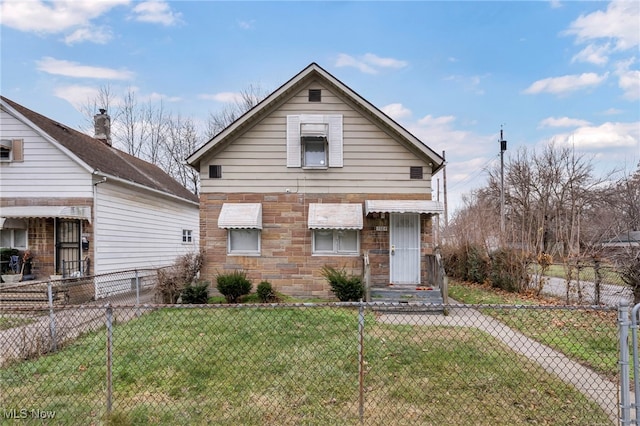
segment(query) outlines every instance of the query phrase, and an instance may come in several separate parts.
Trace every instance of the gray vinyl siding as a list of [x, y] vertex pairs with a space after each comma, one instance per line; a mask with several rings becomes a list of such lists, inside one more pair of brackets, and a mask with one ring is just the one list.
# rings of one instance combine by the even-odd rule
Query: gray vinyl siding
[[[431, 193], [430, 183], [431, 169], [428, 160], [410, 150], [357, 110], [347, 101], [332, 94], [330, 89], [316, 84], [310, 84], [253, 127], [225, 146], [212, 150], [213, 154], [203, 158], [201, 170], [201, 192], [255, 192], [260, 193], [285, 191], [343, 193]], [[332, 167], [325, 170], [308, 170], [286, 167], [286, 116], [295, 114], [343, 114], [343, 146], [344, 166], [340, 168]], [[424, 176], [422, 180], [409, 179], [409, 166], [424, 166]], [[308, 88], [322, 88], [322, 102], [308, 102]], [[222, 165], [222, 179], [209, 179], [208, 172], [210, 164]]]

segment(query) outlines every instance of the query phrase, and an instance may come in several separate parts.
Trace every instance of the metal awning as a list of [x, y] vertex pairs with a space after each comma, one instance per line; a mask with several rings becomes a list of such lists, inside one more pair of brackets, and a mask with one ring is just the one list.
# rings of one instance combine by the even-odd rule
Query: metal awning
[[434, 214], [442, 214], [444, 211], [443, 204], [437, 201], [429, 200], [365, 200], [365, 211], [367, 215], [371, 213], [411, 213]]
[[224, 203], [218, 218], [218, 228], [235, 229], [245, 228], [254, 229], [262, 229], [262, 207], [261, 203]]
[[0, 208], [0, 217], [7, 219], [12, 218], [50, 218], [73, 219], [79, 219], [91, 222], [91, 207], [85, 206], [11, 206]]
[[310, 229], [363, 229], [363, 220], [362, 205], [353, 203], [348, 204], [316, 203], [309, 203], [308, 225]]
[[25, 220], [21, 219], [0, 217], [0, 230], [3, 229], [27, 229], [27, 224]]

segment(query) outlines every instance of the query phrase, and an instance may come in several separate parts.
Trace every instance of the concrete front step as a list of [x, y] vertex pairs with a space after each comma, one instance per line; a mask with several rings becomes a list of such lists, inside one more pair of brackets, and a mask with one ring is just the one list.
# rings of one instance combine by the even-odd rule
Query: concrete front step
[[442, 304], [443, 301], [440, 289], [436, 288], [430, 289], [414, 286], [404, 286], [394, 285], [396, 286], [382, 287], [384, 288], [376, 287], [370, 289], [371, 302], [400, 303], [425, 303]]

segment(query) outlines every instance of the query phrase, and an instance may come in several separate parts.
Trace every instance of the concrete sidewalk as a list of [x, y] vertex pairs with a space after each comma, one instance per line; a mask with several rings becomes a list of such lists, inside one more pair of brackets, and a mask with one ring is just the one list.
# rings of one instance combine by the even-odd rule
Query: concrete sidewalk
[[[397, 313], [387, 314], [381, 314], [378, 320], [383, 323], [394, 324], [414, 324], [439, 326], [472, 327], [483, 331], [505, 344], [513, 351], [526, 357], [539, 365], [545, 370], [571, 385], [587, 397], [598, 404], [609, 417], [614, 425], [619, 423], [619, 411], [618, 384], [606, 378], [555, 350], [532, 339], [491, 317], [482, 314], [475, 309], [467, 307], [456, 308], [454, 304], [449, 310], [449, 315], [401, 314]], [[457, 303], [449, 299], [453, 304]]]

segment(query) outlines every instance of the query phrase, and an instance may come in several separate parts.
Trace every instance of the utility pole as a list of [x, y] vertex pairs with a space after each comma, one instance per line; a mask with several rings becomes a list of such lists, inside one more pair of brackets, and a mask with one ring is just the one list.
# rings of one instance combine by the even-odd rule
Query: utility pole
[[447, 195], [446, 174], [446, 167], [445, 152], [443, 149], [442, 156], [443, 160], [445, 160], [444, 162], [443, 173], [443, 184], [444, 206], [444, 226], [445, 230], [448, 229], [448, 214]]
[[501, 237], [503, 237], [505, 232], [505, 205], [504, 182], [504, 153], [507, 149], [507, 141], [503, 137], [503, 131], [501, 127], [500, 134], [500, 150], [501, 172], [501, 182], [500, 205], [500, 225]]

